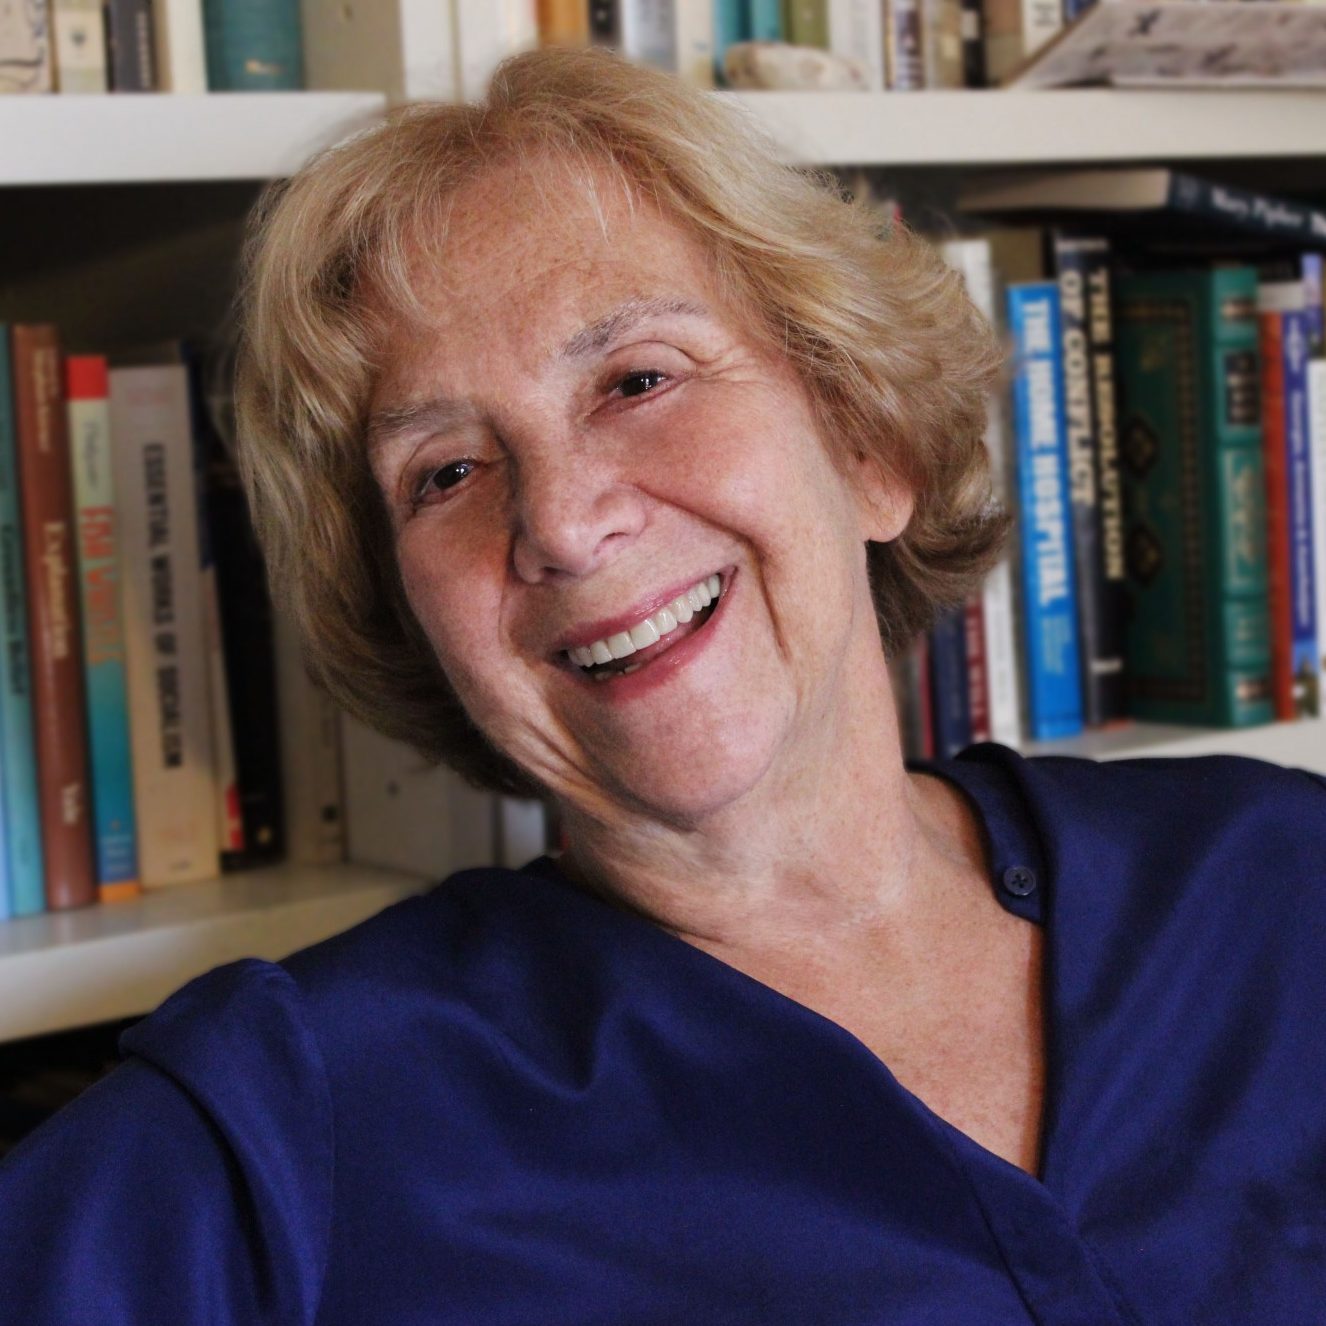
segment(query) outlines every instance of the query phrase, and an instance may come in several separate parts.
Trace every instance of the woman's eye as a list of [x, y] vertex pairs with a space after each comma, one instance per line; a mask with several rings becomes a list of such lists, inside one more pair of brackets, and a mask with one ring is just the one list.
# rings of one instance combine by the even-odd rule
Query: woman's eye
[[617, 389], [623, 397], [631, 397], [645, 394], [653, 390], [666, 380], [666, 375], [654, 369], [627, 374], [617, 385]]
[[414, 497], [416, 504], [423, 502], [434, 492], [452, 488], [459, 484], [474, 470], [476, 463], [471, 460], [458, 460], [428, 471], [415, 486]]

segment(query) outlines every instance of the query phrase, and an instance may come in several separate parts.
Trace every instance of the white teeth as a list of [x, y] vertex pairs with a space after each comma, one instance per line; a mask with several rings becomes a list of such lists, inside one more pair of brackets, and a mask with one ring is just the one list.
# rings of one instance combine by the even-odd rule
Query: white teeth
[[[690, 588], [670, 603], [624, 632], [567, 651], [568, 658], [579, 667], [586, 668], [622, 659], [654, 643], [687, 622], [720, 596], [721, 580], [717, 574], [712, 574]], [[624, 668], [618, 676], [636, 670], [641, 665], [637, 664]], [[600, 678], [608, 674], [593, 674]]]

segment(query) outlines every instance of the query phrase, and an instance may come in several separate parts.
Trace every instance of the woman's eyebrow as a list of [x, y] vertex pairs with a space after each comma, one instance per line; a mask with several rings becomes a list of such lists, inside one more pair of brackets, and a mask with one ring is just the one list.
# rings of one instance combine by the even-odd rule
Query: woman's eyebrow
[[368, 453], [370, 457], [405, 435], [425, 430], [431, 432], [442, 431], [474, 418], [474, 409], [469, 403], [444, 396], [438, 396], [427, 399], [383, 408], [371, 413], [364, 428]]
[[711, 316], [710, 310], [692, 301], [678, 298], [636, 296], [625, 301], [593, 323], [577, 332], [565, 342], [556, 355], [562, 359], [582, 358], [603, 349], [616, 339], [646, 319], [667, 315], [681, 315], [707, 318]]

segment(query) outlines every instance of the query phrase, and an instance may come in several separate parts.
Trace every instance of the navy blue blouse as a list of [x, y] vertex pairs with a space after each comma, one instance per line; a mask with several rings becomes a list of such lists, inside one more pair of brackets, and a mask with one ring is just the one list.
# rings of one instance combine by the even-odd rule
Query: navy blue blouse
[[1074, 1325], [1323, 1322], [1326, 1301], [1326, 781], [1233, 757], [1096, 764], [981, 747], [931, 769], [968, 793], [986, 828], [992, 886], [1007, 909], [1045, 926], [1048, 1088], [1040, 1174], [1034, 1178], [995, 1157], [932, 1113], [847, 1031], [652, 925], [574, 889], [548, 860], [520, 872], [472, 871], [280, 964], [241, 961], [196, 980], [123, 1037], [128, 1061], [15, 1150], [0, 1169], [0, 1322], [33, 1326], [227, 1323], [338, 1326], [865, 1326], [874, 1322]]

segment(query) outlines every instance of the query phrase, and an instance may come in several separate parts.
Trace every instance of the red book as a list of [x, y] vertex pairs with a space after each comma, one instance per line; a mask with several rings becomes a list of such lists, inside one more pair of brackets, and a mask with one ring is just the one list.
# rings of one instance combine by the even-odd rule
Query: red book
[[971, 732], [970, 739], [972, 743], [989, 741], [991, 737], [990, 718], [989, 681], [987, 664], [983, 598], [980, 592], [967, 599], [964, 610], [965, 647], [968, 675], [969, 716]]
[[1258, 314], [1262, 396], [1261, 411], [1264, 470], [1267, 493], [1266, 516], [1268, 551], [1269, 616], [1271, 640], [1271, 685], [1276, 717], [1282, 721], [1296, 718], [1292, 660], [1292, 620], [1289, 505], [1282, 314], [1274, 296], [1278, 282], [1259, 288]]
[[88, 761], [70, 456], [58, 334], [51, 325], [14, 325], [12, 332], [19, 484], [28, 603], [34, 718], [47, 904], [52, 911], [86, 905], [97, 900], [88, 786]]

